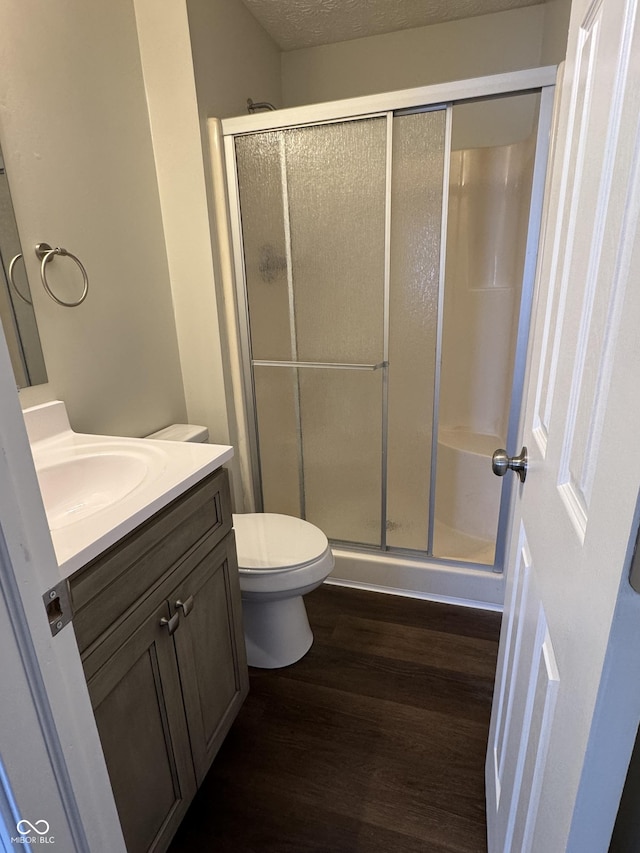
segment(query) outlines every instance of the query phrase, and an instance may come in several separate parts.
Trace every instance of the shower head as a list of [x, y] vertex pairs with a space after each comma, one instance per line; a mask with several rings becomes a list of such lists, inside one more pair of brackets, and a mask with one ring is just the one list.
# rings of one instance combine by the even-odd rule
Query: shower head
[[261, 110], [270, 111], [275, 111], [276, 109], [271, 103], [267, 102], [253, 102], [251, 98], [247, 98], [247, 110], [250, 115], [256, 112]]

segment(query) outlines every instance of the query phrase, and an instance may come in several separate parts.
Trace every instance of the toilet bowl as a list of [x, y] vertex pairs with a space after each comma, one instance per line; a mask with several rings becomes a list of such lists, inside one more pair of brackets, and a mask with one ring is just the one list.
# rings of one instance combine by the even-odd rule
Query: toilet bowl
[[334, 559], [326, 536], [315, 526], [298, 518], [272, 513], [234, 514], [233, 521], [236, 537], [247, 659], [249, 665], [262, 668], [275, 668], [287, 666], [302, 658], [311, 647], [313, 639], [302, 596], [322, 584], [334, 567]]
[[[233, 515], [239, 571], [247, 661], [250, 666], [265, 668], [280, 668], [296, 662], [310, 649], [313, 639], [302, 596], [322, 584], [334, 568], [334, 559], [326, 536], [314, 525], [295, 517], [271, 513], [247, 513]], [[146, 437], [157, 440], [207, 442], [209, 437], [207, 428], [187, 424], [173, 424]]]

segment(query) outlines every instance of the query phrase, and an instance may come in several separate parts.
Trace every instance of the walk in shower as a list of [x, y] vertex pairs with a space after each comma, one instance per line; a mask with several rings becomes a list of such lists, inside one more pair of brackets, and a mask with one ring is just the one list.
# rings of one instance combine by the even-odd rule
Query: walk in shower
[[255, 494], [258, 509], [303, 517], [320, 527], [339, 548], [421, 561], [500, 569], [510, 484], [491, 475], [491, 453], [500, 446], [515, 450], [551, 110], [551, 68], [527, 73], [530, 84], [510, 92], [506, 75], [454, 86], [453, 96], [443, 97], [444, 86], [391, 95], [320, 106], [291, 110], [223, 122], [236, 261], [239, 312]]

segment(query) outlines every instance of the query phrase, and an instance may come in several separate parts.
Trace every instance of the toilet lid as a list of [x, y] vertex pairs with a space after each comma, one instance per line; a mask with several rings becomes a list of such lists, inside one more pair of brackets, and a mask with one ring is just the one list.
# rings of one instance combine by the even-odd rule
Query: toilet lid
[[301, 567], [316, 560], [323, 555], [328, 547], [328, 540], [324, 533], [309, 522], [290, 516], [271, 513], [233, 514], [233, 523], [235, 531], [239, 567], [246, 571], [277, 570], [286, 570]]

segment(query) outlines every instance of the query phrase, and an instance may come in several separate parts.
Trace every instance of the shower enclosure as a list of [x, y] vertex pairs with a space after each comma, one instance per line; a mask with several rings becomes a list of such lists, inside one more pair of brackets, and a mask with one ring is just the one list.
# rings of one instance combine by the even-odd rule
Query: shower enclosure
[[553, 68], [462, 83], [424, 89], [223, 121], [234, 246], [256, 508], [303, 517], [318, 525], [340, 548], [500, 571], [511, 482], [493, 477], [489, 458], [498, 446], [515, 451], [551, 113]]

